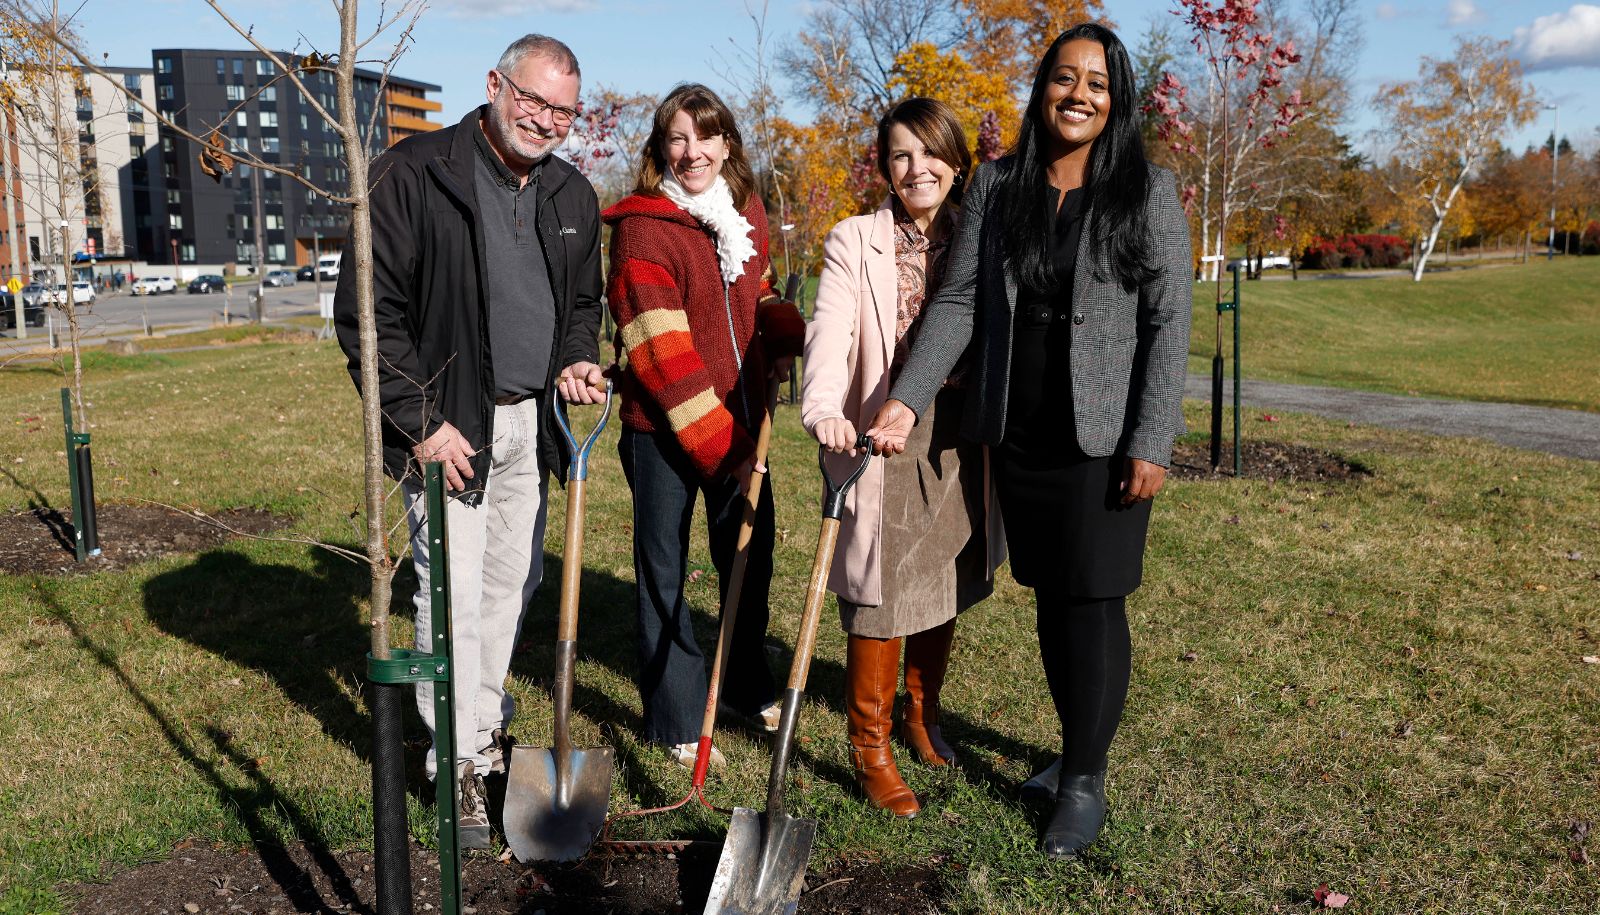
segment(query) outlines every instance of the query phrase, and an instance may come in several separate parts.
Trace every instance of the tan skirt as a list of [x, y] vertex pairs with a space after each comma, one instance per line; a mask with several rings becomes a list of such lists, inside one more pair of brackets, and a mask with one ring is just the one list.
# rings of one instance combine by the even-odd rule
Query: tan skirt
[[910, 433], [904, 454], [885, 460], [881, 534], [883, 605], [859, 605], [842, 598], [838, 600], [842, 628], [849, 634], [877, 638], [891, 638], [920, 632], [943, 624], [992, 593], [992, 582], [988, 579], [984, 516], [983, 447], [960, 438], [964, 391], [946, 387]]

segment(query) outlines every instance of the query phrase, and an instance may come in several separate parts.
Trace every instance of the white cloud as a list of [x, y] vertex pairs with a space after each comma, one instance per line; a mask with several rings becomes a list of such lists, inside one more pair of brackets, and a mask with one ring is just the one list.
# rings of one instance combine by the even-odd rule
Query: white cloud
[[453, 18], [474, 19], [501, 17], [522, 17], [532, 13], [551, 12], [577, 12], [592, 9], [595, 5], [593, 0], [445, 0], [434, 7], [444, 10]]
[[1572, 67], [1600, 67], [1600, 5], [1576, 4], [1566, 11], [1539, 17], [1529, 26], [1518, 27], [1513, 34], [1513, 50], [1528, 70], [1551, 70]]
[[1484, 15], [1473, 0], [1450, 0], [1447, 4], [1447, 21], [1450, 26], [1461, 26], [1484, 20]]

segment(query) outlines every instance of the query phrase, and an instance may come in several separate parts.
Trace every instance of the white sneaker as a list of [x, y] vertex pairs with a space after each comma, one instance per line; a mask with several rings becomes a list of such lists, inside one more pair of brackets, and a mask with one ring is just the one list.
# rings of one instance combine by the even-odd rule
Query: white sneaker
[[[668, 746], [665, 750], [672, 760], [683, 767], [693, 770], [696, 765], [699, 743], [696, 741]], [[709, 762], [711, 767], [720, 768], [726, 766], [726, 760], [718, 749], [713, 744], [709, 749]]]
[[776, 733], [781, 723], [782, 705], [778, 701], [769, 702], [753, 715], [746, 715], [719, 700], [718, 707], [719, 719], [750, 727], [765, 733]]

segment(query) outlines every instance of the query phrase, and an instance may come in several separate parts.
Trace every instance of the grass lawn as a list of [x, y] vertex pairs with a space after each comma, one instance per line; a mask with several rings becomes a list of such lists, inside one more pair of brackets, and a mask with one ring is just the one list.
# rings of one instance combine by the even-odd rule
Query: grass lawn
[[[965, 756], [961, 771], [929, 769], [898, 754], [927, 811], [913, 822], [888, 821], [853, 793], [841, 710], [843, 635], [826, 615], [800, 732], [791, 805], [821, 821], [813, 868], [841, 858], [938, 867], [949, 875], [950, 910], [977, 912], [1309, 912], [1319, 883], [1353, 896], [1352, 911], [1380, 913], [1574, 913], [1600, 906], [1600, 839], [1576, 844], [1573, 823], [1600, 821], [1600, 666], [1581, 659], [1600, 654], [1600, 477], [1592, 463], [1289, 415], [1246, 432], [1331, 449], [1374, 470], [1362, 483], [1173, 482], [1157, 504], [1144, 587], [1130, 599], [1136, 670], [1125, 723], [1112, 752], [1109, 828], [1086, 861], [1048, 864], [1033, 851], [1043, 812], [1014, 801], [1015, 787], [1054, 753], [1053, 718], [1033, 642], [1029, 594], [1004, 577], [995, 597], [962, 619], [947, 702], [947, 735]], [[361, 568], [297, 542], [238, 541], [226, 547], [82, 578], [0, 577], [0, 911], [42, 912], [64, 905], [54, 888], [168, 857], [184, 839], [229, 847], [299, 838], [337, 849], [369, 844], [368, 741], [362, 698], [365, 578]], [[292, 533], [354, 546], [359, 480], [357, 401], [332, 343], [269, 344], [96, 361], [90, 379], [97, 480], [102, 501], [152, 500], [211, 509], [255, 505], [293, 516]], [[680, 797], [690, 776], [638, 741], [639, 703], [633, 684], [628, 495], [615, 458], [614, 427], [598, 449], [590, 484], [574, 742], [618, 748], [613, 811]], [[1, 371], [0, 508], [66, 505], [56, 377], [42, 367]], [[784, 406], [772, 460], [779, 510], [772, 663], [786, 671], [819, 522], [813, 450]], [[546, 746], [564, 502], [554, 498], [545, 580], [514, 662], [519, 737]], [[1338, 306], [1392, 328], [1383, 293], [1412, 286], [1327, 282], [1249, 286], [1253, 340], [1299, 324], [1290, 302], [1332, 311], [1335, 293], [1370, 297]], [[707, 785], [713, 803], [759, 805], [768, 765], [765, 746], [737, 734], [718, 738], [731, 763]], [[721, 837], [724, 818], [696, 809], [626, 825], [622, 837]], [[1472, 292], [1520, 270], [1431, 277], [1422, 289]], [[709, 573], [691, 586], [706, 646], [713, 640], [716, 586]], [[413, 833], [428, 841], [432, 812], [412, 801]], [[1548, 267], [1578, 289], [1595, 265]], [[1578, 305], [1541, 303], [1541, 312], [1567, 314], [1575, 347]], [[1328, 329], [1302, 338], [1339, 346], [1359, 336]], [[1490, 329], [1488, 299], [1460, 307]], [[1446, 379], [1450, 373], [1400, 360], [1390, 366]], [[1464, 316], [1453, 348], [1473, 341]], [[690, 562], [710, 569], [702, 542]], [[1376, 331], [1368, 347], [1396, 345]]]
[[[1600, 412], [1600, 372], [1595, 369], [1595, 355], [1600, 352], [1600, 258], [1570, 258], [1548, 263], [1541, 259], [1522, 266], [1507, 262], [1472, 269], [1428, 274], [1420, 284], [1405, 277], [1248, 282], [1242, 284], [1242, 366], [1245, 377], [1484, 401], [1503, 401]], [[1207, 374], [1215, 346], [1215, 296], [1211, 285], [1196, 286], [1190, 370]], [[1226, 316], [1224, 353], [1231, 358], [1231, 316]]]

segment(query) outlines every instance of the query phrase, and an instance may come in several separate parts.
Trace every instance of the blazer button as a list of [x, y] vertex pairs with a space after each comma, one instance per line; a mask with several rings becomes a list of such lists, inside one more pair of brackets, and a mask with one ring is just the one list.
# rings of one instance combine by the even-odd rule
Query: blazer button
[[1085, 320], [1085, 316], [1081, 313], [1075, 313], [1072, 318], [1074, 325], [1082, 325]]

